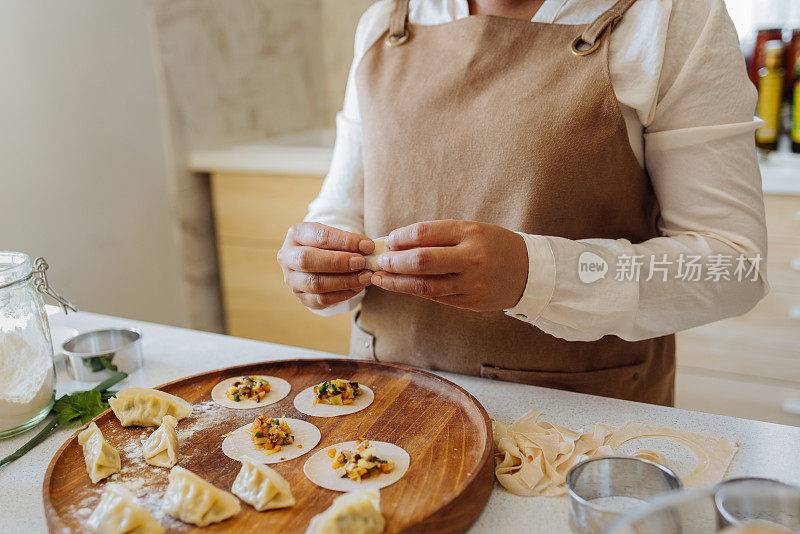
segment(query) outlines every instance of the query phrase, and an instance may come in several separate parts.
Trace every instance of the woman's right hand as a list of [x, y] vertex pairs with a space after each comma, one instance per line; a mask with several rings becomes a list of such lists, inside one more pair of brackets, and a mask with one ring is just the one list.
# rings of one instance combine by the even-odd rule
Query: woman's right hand
[[365, 264], [364, 254], [371, 254], [374, 250], [374, 242], [365, 236], [313, 222], [302, 222], [291, 227], [288, 231], [283, 245], [277, 255], [277, 260], [283, 270], [285, 283], [305, 306], [312, 309], [323, 309], [351, 298], [362, 291], [370, 282], [372, 271], [364, 270]]

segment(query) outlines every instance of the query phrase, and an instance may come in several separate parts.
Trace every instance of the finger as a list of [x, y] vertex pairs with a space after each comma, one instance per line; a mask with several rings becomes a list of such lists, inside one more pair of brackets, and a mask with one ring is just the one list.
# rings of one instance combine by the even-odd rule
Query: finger
[[458, 248], [451, 246], [447, 247], [423, 247], [406, 250], [386, 252], [377, 257], [377, 263], [381, 270], [399, 274], [422, 275], [439, 275], [460, 272], [464, 270], [463, 251]]
[[453, 246], [461, 242], [463, 237], [462, 222], [453, 220], [437, 220], [417, 223], [394, 230], [387, 236], [386, 242], [388, 247], [393, 250], [399, 250], [427, 246]]
[[285, 283], [291, 288], [299, 292], [318, 294], [342, 291], [346, 290], [361, 289], [370, 283], [372, 271], [363, 271], [359, 273], [349, 274], [334, 274], [312, 273], [305, 273], [297, 271], [288, 271], [285, 276]]
[[457, 275], [450, 274], [430, 276], [420, 276], [400, 275], [382, 271], [373, 274], [371, 281], [375, 285], [389, 291], [414, 295], [427, 298], [444, 296], [457, 294]]
[[291, 270], [309, 273], [348, 273], [363, 270], [366, 264], [364, 256], [354, 253], [320, 249], [308, 246], [294, 246], [279, 250], [278, 260], [281, 265]]
[[362, 289], [348, 290], [319, 294], [315, 294], [300, 292], [295, 292], [296, 297], [300, 300], [302, 304], [311, 309], [321, 309], [326, 308], [349, 299], [360, 293]]
[[318, 223], [310, 222], [303, 222], [291, 227], [287, 235], [293, 239], [297, 244], [323, 249], [368, 254], [374, 250], [374, 242], [365, 236], [353, 233]]

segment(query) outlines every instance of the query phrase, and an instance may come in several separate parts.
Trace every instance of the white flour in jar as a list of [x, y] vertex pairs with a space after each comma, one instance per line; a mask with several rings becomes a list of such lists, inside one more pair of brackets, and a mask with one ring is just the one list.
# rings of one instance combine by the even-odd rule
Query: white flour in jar
[[[8, 331], [0, 330], [0, 432], [14, 428], [30, 420], [49, 404], [54, 390], [54, 373], [50, 345], [35, 346], [30, 343], [15, 329]], [[49, 343], [46, 336], [42, 336], [42, 340]]]

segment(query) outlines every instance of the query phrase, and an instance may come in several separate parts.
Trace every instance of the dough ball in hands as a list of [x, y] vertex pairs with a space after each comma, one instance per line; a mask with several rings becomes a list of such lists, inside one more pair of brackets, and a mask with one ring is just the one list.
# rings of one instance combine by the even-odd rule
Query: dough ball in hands
[[279, 473], [264, 464], [256, 463], [247, 458], [242, 458], [242, 466], [232, 486], [232, 492], [241, 499], [252, 506], [258, 511], [262, 511], [293, 506], [296, 502], [291, 492], [290, 485]]
[[389, 250], [386, 244], [386, 237], [382, 237], [373, 240], [375, 245], [374, 252], [368, 255], [365, 255], [366, 264], [365, 269], [373, 271], [380, 271], [381, 269], [378, 264], [377, 261], [378, 256]]
[[130, 533], [143, 534], [163, 534], [164, 529], [153, 517], [147, 509], [136, 503], [132, 494], [122, 485], [115, 483], [108, 483], [97, 507], [86, 521], [90, 531], [96, 534], [126, 534]]
[[377, 489], [353, 491], [335, 498], [331, 506], [326, 510], [312, 519], [305, 534], [379, 534], [383, 532], [385, 527], [385, 521], [380, 511], [380, 495]]

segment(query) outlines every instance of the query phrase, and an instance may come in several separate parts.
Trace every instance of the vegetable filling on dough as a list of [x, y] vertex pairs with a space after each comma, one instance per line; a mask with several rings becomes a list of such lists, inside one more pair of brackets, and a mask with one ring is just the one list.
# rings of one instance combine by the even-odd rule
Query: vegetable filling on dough
[[354, 382], [341, 379], [334, 379], [314, 386], [314, 404], [343, 405], [352, 404], [356, 396], [360, 395], [361, 391], [358, 382]]
[[354, 452], [343, 450], [336, 454], [336, 449], [330, 449], [327, 454], [334, 459], [332, 466], [333, 469], [343, 468], [343, 473], [340, 478], [348, 478], [357, 482], [370, 477], [377, 476], [382, 473], [390, 473], [394, 468], [394, 461], [383, 459], [375, 456], [375, 448], [370, 446], [369, 441], [358, 439], [357, 444], [356, 451]]
[[252, 440], [254, 444], [253, 448], [257, 450], [264, 450], [264, 455], [269, 455], [280, 451], [283, 445], [291, 444], [294, 440], [290, 427], [286, 422], [279, 419], [268, 418], [263, 415], [259, 415], [254, 421], [249, 431]]
[[227, 398], [235, 402], [250, 400], [254, 400], [256, 402], [260, 402], [270, 391], [270, 384], [268, 380], [254, 376], [246, 376], [239, 380], [233, 382], [226, 392]]

